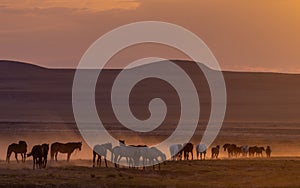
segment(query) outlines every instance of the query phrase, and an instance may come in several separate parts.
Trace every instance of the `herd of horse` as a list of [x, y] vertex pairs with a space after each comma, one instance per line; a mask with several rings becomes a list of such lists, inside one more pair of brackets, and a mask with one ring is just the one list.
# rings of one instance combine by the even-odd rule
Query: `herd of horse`
[[[157, 163], [160, 170], [160, 163], [165, 162], [166, 160], [166, 155], [156, 147], [149, 147], [146, 145], [126, 145], [124, 140], [119, 140], [119, 145], [114, 147], [109, 143], [95, 145], [93, 149], [93, 167], [101, 167], [101, 161], [103, 156], [106, 168], [107, 166], [107, 152], [111, 151], [111, 163], [112, 161], [117, 169], [122, 158], [125, 158], [127, 166], [135, 168], [138, 167], [153, 166], [153, 170]], [[19, 141], [19, 143], [13, 143], [8, 146], [6, 160], [9, 164], [11, 154], [14, 153], [17, 162], [19, 162], [17, 156], [20, 153], [22, 157], [22, 162], [25, 162], [26, 157], [33, 157], [33, 169], [38, 168], [46, 168], [49, 149], [49, 144], [36, 145], [32, 148], [31, 152], [27, 154], [27, 143], [24, 141]], [[228, 153], [229, 158], [242, 156], [245, 157], [263, 157], [263, 152], [265, 152], [267, 158], [271, 157], [271, 146], [265, 147], [267, 148], [255, 146], [250, 147], [246, 145], [238, 146], [235, 144], [224, 144], [223, 147], [224, 151]], [[80, 151], [82, 146], [82, 142], [76, 142], [62, 143], [56, 142], [51, 144], [50, 149], [51, 160], [57, 161], [57, 157], [58, 153], [67, 153], [67, 161], [69, 161], [72, 153], [77, 149]], [[169, 147], [170, 154], [173, 161], [194, 159], [193, 152], [194, 148], [194, 144], [190, 143], [183, 144], [174, 144]], [[196, 153], [196, 159], [205, 160], [207, 151], [206, 145], [200, 143], [196, 145], [195, 149]], [[211, 159], [217, 159], [220, 152], [220, 146], [218, 145], [211, 148]]]
[[[27, 143], [24, 141], [19, 141], [19, 143], [15, 143], [11, 144], [8, 146], [6, 159], [7, 163], [9, 163], [11, 154], [14, 153], [16, 161], [19, 162], [18, 159], [18, 154], [21, 154], [22, 160], [22, 162], [25, 162], [27, 156], [28, 157], [33, 157], [33, 169], [38, 168], [46, 168], [48, 155], [49, 151], [49, 144], [36, 145], [32, 148], [31, 152], [27, 154]], [[58, 152], [63, 153], [67, 153], [67, 161], [69, 161], [70, 157], [74, 150], [78, 149], [81, 150], [82, 144], [81, 142], [77, 142], [65, 143], [67, 144], [61, 143], [56, 142], [52, 144], [51, 145], [50, 152], [51, 156], [51, 160], [55, 159], [57, 162], [57, 158]]]

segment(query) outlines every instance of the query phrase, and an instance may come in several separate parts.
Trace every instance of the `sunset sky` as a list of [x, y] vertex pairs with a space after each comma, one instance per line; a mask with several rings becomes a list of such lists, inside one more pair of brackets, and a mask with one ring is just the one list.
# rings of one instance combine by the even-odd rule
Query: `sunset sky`
[[[197, 0], [97, 0], [74, 0], [70, 1], [64, 0], [0, 0], [0, 59], [18, 60], [48, 67], [76, 67], [82, 55], [93, 42], [105, 33], [121, 25], [139, 21], [146, 21], [150, 20], [170, 22], [185, 27], [203, 39], [215, 55], [219, 62], [222, 69], [227, 70], [250, 71], [295, 72], [300, 73], [300, 0], [228, 0], [224, 1], [216, 0], [201, 1]], [[146, 45], [142, 46], [136, 46], [122, 52], [112, 60], [111, 67], [122, 67], [128, 61], [148, 56], [156, 56], [173, 59], [186, 59], [184, 55], [173, 49], [157, 45]]]

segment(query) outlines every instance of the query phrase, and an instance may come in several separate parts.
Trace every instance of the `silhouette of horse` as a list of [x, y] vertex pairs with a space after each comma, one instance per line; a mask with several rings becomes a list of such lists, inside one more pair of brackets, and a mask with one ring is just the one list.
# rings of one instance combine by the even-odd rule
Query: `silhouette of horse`
[[194, 147], [192, 143], [188, 143], [184, 144], [184, 146], [182, 150], [183, 150], [184, 154], [184, 158], [185, 160], [189, 160], [189, 153], [191, 153], [192, 159], [193, 161], [193, 147]]
[[71, 160], [70, 159], [71, 154], [73, 153], [75, 149], [79, 149], [81, 152], [82, 142], [76, 142], [64, 143], [66, 144], [62, 143], [54, 142], [56, 143], [51, 144], [51, 160], [53, 160], [55, 156], [55, 160], [57, 161], [57, 158], [58, 152], [63, 153], [67, 153], [67, 161]]
[[33, 169], [38, 168], [42, 168], [43, 162], [43, 147], [40, 145], [37, 145], [33, 146], [33, 147], [30, 153], [26, 155], [28, 156], [27, 157], [33, 156]]
[[196, 147], [197, 160], [200, 154], [200, 160], [202, 160], [202, 153], [204, 157], [204, 161], [205, 160], [206, 152], [207, 148], [205, 144], [198, 144]]
[[224, 151], [226, 151], [227, 149], [228, 155], [229, 158], [235, 155], [236, 157], [237, 155], [236, 148], [238, 147], [234, 144], [227, 144], [229, 143], [223, 145]]
[[43, 168], [46, 168], [48, 155], [49, 149], [49, 144], [42, 144], [43, 154], [43, 158], [42, 162]]
[[219, 153], [220, 147], [218, 144], [217, 146], [212, 148], [211, 151], [212, 155], [212, 159], [216, 158], [217, 160]]
[[173, 144], [175, 145], [171, 145], [170, 148], [169, 148], [172, 159], [175, 161], [179, 159], [180, 161], [182, 158], [182, 154], [183, 150], [181, 149], [183, 149], [181, 144]]
[[19, 141], [19, 143], [18, 144], [14, 143], [8, 146], [7, 153], [6, 161], [9, 163], [10, 161], [10, 157], [12, 152], [16, 153], [15, 154], [16, 161], [19, 162], [17, 156], [18, 153], [20, 153], [22, 157], [22, 162], [25, 162], [26, 158], [27, 148], [27, 143], [24, 141]]
[[267, 146], [266, 151], [265, 151], [268, 158], [272, 157], [271, 156], [271, 151], [272, 153], [270, 146]]
[[249, 151], [249, 157], [254, 157], [254, 156], [256, 152], [257, 146], [253, 146], [255, 147], [249, 147], [248, 153]]
[[256, 156], [264, 157], [263, 156], [263, 151], [265, 151], [264, 147], [256, 147], [256, 151], [254, 152], [256, 152]]
[[137, 162], [140, 157], [139, 150], [138, 152], [138, 147], [128, 146], [125, 145], [125, 141], [123, 140], [119, 140], [119, 143], [120, 145], [113, 148], [112, 151], [111, 160], [114, 163], [116, 168], [117, 168], [120, 166], [116, 164], [119, 164], [120, 160], [124, 157], [126, 158], [127, 165], [130, 167], [134, 167], [138, 165]]
[[96, 165], [97, 167], [101, 167], [101, 160], [102, 156], [104, 157], [106, 168], [107, 166], [107, 162], [106, 158], [107, 154], [107, 150], [111, 151], [112, 153], [112, 144], [110, 143], [104, 143], [106, 144], [96, 145], [94, 146], [93, 151], [93, 167], [95, 167], [95, 163], [96, 156], [98, 157], [97, 160], [97, 165]]
[[241, 151], [243, 156], [246, 157], [248, 152], [249, 152], [249, 147], [247, 145], [243, 145], [242, 147], [241, 145]]
[[166, 159], [166, 155], [161, 151], [155, 147], [150, 147], [152, 148], [148, 148], [148, 156], [150, 165], [154, 166], [153, 167], [153, 171], [155, 169], [155, 165], [154, 165], [156, 161], [156, 164], [158, 164], [158, 168], [160, 171], [160, 163], [162, 163], [162, 161], [165, 165], [166, 163], [165, 164]]

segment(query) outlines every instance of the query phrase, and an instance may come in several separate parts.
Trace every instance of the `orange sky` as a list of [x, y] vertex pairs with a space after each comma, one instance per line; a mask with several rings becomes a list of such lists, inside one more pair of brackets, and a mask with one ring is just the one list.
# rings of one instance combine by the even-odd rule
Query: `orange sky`
[[[0, 0], [0, 59], [9, 59], [25, 61], [48, 67], [75, 67], [86, 49], [98, 38], [103, 34], [118, 26], [137, 21], [153, 20], [170, 22], [183, 26], [195, 33], [206, 42], [215, 55], [223, 70], [294, 72], [300, 73], [300, 0], [228, 0], [224, 1], [216, 0], [202, 1], [196, 0], [97, 0], [84, 1], [80, 0], [53, 0], [18, 0], [14, 1], [6, 0]], [[134, 59], [146, 56], [157, 56], [174, 59], [186, 57], [172, 49], [156, 45], [144, 45], [140, 47], [134, 47], [121, 53], [113, 59], [111, 66], [120, 66]]]

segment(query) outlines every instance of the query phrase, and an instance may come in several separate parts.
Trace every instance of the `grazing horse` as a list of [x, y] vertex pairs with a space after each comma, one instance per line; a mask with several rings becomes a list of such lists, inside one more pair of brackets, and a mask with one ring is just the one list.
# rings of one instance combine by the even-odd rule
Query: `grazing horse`
[[237, 155], [236, 148], [238, 147], [234, 144], [224, 144], [223, 147], [225, 152], [227, 149], [228, 155], [229, 158], [235, 155], [236, 157]]
[[216, 158], [217, 160], [219, 153], [220, 147], [218, 144], [217, 146], [212, 148], [211, 151], [212, 155], [212, 159]]
[[184, 144], [184, 146], [182, 150], [183, 150], [184, 154], [184, 158], [185, 160], [189, 160], [189, 153], [191, 153], [192, 159], [193, 161], [193, 147], [194, 147], [192, 143], [188, 143]]
[[182, 150], [183, 152], [182, 147], [182, 145], [180, 144], [173, 144], [175, 145], [171, 145], [170, 148], [169, 148], [172, 159], [175, 161], [179, 159], [180, 161], [182, 158]]
[[202, 153], [204, 158], [203, 158], [205, 161], [206, 152], [207, 148], [205, 144], [199, 144], [196, 146], [196, 150], [197, 158], [198, 159], [200, 153], [200, 160], [202, 160]]
[[43, 158], [42, 162], [43, 168], [46, 168], [48, 155], [49, 149], [49, 144], [42, 144], [43, 154]]
[[94, 146], [93, 151], [93, 167], [95, 167], [95, 163], [96, 156], [98, 157], [97, 160], [97, 165], [96, 165], [97, 167], [101, 167], [101, 159], [103, 155], [104, 159], [106, 167], [107, 167], [107, 159], [106, 161], [107, 154], [107, 150], [112, 151], [112, 144], [110, 143], [104, 143], [106, 144], [96, 145]]
[[268, 158], [272, 157], [271, 156], [271, 151], [272, 153], [270, 146], [267, 146], [266, 151], [265, 151]]
[[82, 142], [72, 142], [64, 144], [62, 143], [54, 142], [56, 143], [51, 144], [51, 160], [53, 160], [55, 156], [55, 160], [57, 161], [57, 158], [58, 152], [63, 153], [67, 153], [67, 161], [71, 160], [70, 159], [71, 154], [73, 153], [75, 149], [79, 149], [81, 152]]
[[18, 144], [14, 143], [8, 146], [7, 153], [6, 161], [9, 163], [10, 161], [10, 157], [12, 152], [16, 153], [15, 154], [16, 161], [19, 162], [17, 156], [18, 153], [20, 153], [22, 157], [22, 162], [25, 162], [26, 158], [27, 148], [27, 143], [24, 141], [19, 141], [19, 143]]
[[160, 171], [160, 163], [164, 162], [165, 165], [166, 163], [165, 164], [166, 159], [166, 155], [161, 151], [155, 147], [150, 147], [152, 148], [148, 148], [148, 154], [149, 162], [153, 167], [153, 171], [155, 168], [155, 163], [158, 164], [158, 168]]
[[113, 148], [112, 151], [111, 160], [115, 165], [116, 168], [118, 168], [120, 160], [124, 157], [126, 158], [127, 165], [130, 167], [134, 167], [138, 165], [137, 163], [139, 158], [140, 158], [139, 151], [139, 147], [127, 146], [125, 145], [125, 141], [123, 140], [119, 140], [119, 143], [120, 145]]
[[38, 168], [42, 168], [43, 162], [43, 147], [40, 145], [37, 145], [33, 146], [33, 147], [30, 153], [26, 155], [28, 156], [27, 157], [33, 156], [33, 169]]

